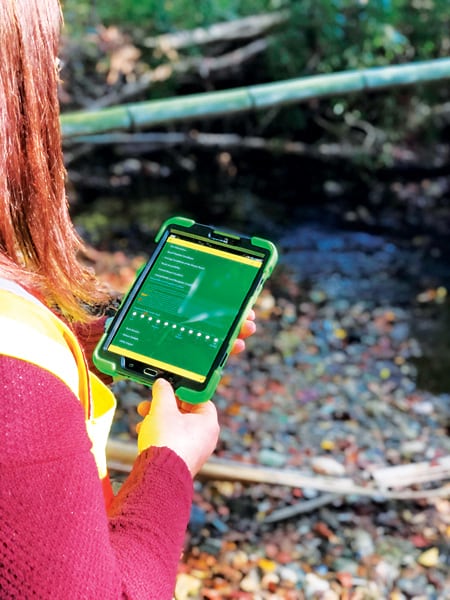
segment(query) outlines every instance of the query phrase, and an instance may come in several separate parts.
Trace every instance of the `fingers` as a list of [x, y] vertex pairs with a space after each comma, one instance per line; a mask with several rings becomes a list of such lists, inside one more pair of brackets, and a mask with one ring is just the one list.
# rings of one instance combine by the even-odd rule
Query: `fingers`
[[254, 311], [252, 309], [243, 324], [239, 333], [239, 337], [242, 339], [246, 338], [254, 334], [256, 330], [255, 315]]
[[255, 314], [254, 310], [250, 310], [246, 320], [244, 322], [240, 330], [238, 338], [235, 341], [231, 350], [231, 354], [234, 355], [241, 353], [245, 350], [245, 339], [253, 335], [256, 331]]
[[234, 343], [230, 353], [231, 355], [235, 355], [240, 353], [244, 351], [246, 346], [244, 340], [240, 338], [237, 338]]
[[144, 417], [148, 414], [150, 409], [151, 403], [150, 401], [146, 400], [147, 401], [143, 401], [138, 404], [137, 409], [138, 414], [142, 417]]
[[198, 404], [194, 404], [186, 402], [179, 402], [179, 410], [184, 414], [190, 413], [191, 414], [202, 414], [217, 413], [216, 408], [210, 400], [206, 402], [202, 402]]

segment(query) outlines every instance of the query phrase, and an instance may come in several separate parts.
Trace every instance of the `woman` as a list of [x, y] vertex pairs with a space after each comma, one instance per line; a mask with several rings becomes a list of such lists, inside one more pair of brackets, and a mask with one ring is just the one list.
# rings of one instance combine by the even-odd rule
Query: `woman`
[[[170, 385], [161, 379], [154, 384], [152, 403], [143, 403], [138, 410], [143, 418], [138, 431], [138, 456], [130, 475], [115, 498], [111, 493], [106, 475], [105, 442], [116, 402], [110, 392], [87, 368], [88, 353], [81, 348], [81, 342], [91, 349], [101, 331], [102, 321], [93, 320], [93, 307], [108, 302], [93, 275], [76, 259], [82, 245], [69, 218], [64, 188], [65, 176], [61, 146], [57, 92], [58, 78], [56, 63], [61, 15], [57, 0], [0, 0], [0, 391], [0, 598], [97, 599], [106, 600], [118, 598], [163, 600], [171, 598], [192, 500], [192, 479], [215, 448], [219, 430], [215, 408], [211, 401], [195, 407], [179, 404]], [[241, 331], [243, 338], [255, 331], [252, 314]], [[243, 339], [236, 343], [234, 352], [244, 349]]]

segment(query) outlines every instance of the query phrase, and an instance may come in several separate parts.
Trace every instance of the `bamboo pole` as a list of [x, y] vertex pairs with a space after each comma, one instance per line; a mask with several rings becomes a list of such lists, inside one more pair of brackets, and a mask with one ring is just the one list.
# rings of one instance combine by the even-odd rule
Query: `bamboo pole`
[[117, 130], [127, 131], [152, 127], [186, 120], [211, 118], [231, 114], [237, 114], [254, 110], [262, 110], [270, 107], [291, 105], [312, 99], [365, 91], [370, 91], [431, 82], [450, 78], [450, 57], [435, 60], [312, 76], [215, 92], [195, 94], [161, 100], [132, 103], [97, 110], [66, 113], [61, 116], [62, 135], [67, 139], [104, 133]]

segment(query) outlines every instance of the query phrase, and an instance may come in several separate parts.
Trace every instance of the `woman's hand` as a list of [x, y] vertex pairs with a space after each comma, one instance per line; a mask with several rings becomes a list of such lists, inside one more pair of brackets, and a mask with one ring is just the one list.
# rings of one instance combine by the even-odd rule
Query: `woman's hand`
[[138, 407], [138, 413], [145, 418], [137, 425], [138, 437], [138, 449], [140, 453], [150, 446], [167, 447], [171, 449], [185, 462], [193, 477], [197, 474], [203, 465], [215, 449], [219, 434], [219, 427], [215, 405], [210, 401], [195, 405], [179, 401], [176, 397], [170, 383], [163, 379], [157, 379], [152, 388], [152, 399], [151, 403], [147, 401], [140, 403]]
[[233, 355], [238, 354], [244, 350], [245, 350], [245, 342], [244, 340], [254, 334], [256, 330], [255, 317], [255, 313], [252, 309], [250, 311], [245, 322], [244, 322], [238, 337], [235, 341], [231, 353]]
[[[138, 412], [145, 419], [137, 425], [138, 439], [138, 449], [140, 453], [150, 446], [169, 447], [184, 460], [192, 475], [195, 476], [215, 449], [219, 433], [219, 428], [216, 409], [211, 401], [195, 405], [179, 401], [176, 397], [170, 384], [165, 379], [158, 379], [152, 387], [152, 402], [146, 401], [139, 403]], [[255, 312], [251, 309], [240, 331], [239, 336], [234, 342], [231, 354], [238, 354], [245, 349], [245, 339], [254, 334], [256, 330], [255, 317]]]

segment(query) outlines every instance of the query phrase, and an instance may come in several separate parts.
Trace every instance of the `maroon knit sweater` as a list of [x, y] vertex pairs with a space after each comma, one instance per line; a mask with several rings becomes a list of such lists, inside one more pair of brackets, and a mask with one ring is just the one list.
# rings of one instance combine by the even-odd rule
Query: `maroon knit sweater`
[[141, 454], [107, 514], [104, 505], [103, 495], [85, 426], [83, 409], [79, 401], [66, 385], [49, 372], [19, 360], [0, 355], [0, 599], [91, 600], [130, 599], [167, 600], [172, 598], [177, 569], [189, 516], [192, 497], [192, 481], [186, 464], [168, 448], [151, 448]]

